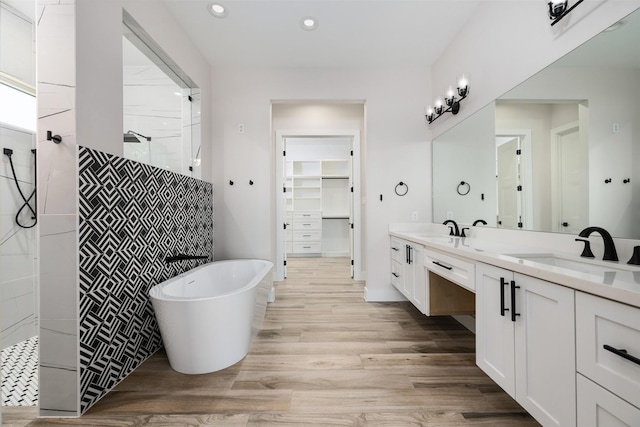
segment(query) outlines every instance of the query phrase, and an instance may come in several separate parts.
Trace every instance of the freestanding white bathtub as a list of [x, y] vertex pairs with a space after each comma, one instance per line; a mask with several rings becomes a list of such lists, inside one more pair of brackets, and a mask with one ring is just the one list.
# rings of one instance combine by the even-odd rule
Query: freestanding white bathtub
[[171, 367], [176, 371], [187, 374], [199, 374], [217, 371], [232, 365], [245, 357], [264, 320], [267, 302], [273, 298], [272, 281], [272, 263], [264, 260], [249, 259], [211, 262], [154, 286], [149, 292]]

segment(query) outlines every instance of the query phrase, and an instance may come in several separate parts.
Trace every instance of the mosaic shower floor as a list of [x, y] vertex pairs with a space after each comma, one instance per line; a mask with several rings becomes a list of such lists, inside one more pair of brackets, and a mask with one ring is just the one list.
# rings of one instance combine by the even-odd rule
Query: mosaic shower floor
[[2, 385], [1, 386], [2, 406], [33, 406], [37, 405], [38, 397], [38, 337], [34, 337], [2, 350], [0, 356]]

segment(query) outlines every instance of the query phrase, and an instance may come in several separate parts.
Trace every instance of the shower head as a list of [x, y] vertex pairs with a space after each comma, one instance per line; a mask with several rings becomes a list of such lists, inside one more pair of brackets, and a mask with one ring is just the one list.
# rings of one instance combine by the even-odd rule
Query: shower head
[[138, 137], [146, 139], [147, 141], [151, 141], [151, 137], [148, 137], [136, 132], [130, 130], [123, 134], [124, 143], [140, 143], [141, 141]]

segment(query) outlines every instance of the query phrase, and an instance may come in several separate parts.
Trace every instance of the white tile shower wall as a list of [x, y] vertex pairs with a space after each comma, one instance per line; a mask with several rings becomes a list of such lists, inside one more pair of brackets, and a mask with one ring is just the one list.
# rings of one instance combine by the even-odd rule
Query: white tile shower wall
[[[76, 95], [75, 24], [75, 1], [61, 1], [38, 0], [36, 16], [38, 39], [37, 59], [38, 121], [38, 195], [40, 234], [40, 289], [42, 293], [40, 331], [40, 387], [39, 404], [41, 416], [79, 416], [79, 403], [77, 275], [77, 163], [75, 99]], [[62, 143], [56, 144], [46, 140], [47, 130], [62, 137]]]
[[[20, 211], [24, 203], [14, 180], [8, 155], [1, 154], [0, 167], [0, 314], [0, 340], [3, 349], [37, 335], [37, 314], [36, 305], [37, 293], [35, 265], [36, 248], [35, 239], [37, 228], [23, 228], [15, 221], [19, 211], [18, 220], [22, 225], [29, 227], [34, 224], [33, 215], [26, 207]], [[0, 148], [7, 148], [13, 151], [11, 158], [22, 193], [29, 199], [34, 187], [34, 155], [31, 151], [34, 146], [34, 138], [32, 134], [5, 128], [0, 125]], [[31, 206], [36, 207], [32, 200]]]
[[[148, 294], [152, 286], [206, 262], [213, 261], [213, 184], [151, 166], [83, 147], [79, 147], [79, 238], [80, 358], [81, 414], [85, 411], [161, 346], [161, 339]], [[179, 253], [208, 256], [208, 260], [194, 260], [168, 264], [164, 261], [165, 257]]]

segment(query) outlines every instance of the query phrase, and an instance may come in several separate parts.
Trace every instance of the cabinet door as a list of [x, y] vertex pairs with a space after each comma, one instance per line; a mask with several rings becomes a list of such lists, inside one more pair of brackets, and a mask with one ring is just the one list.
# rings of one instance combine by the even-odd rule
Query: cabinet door
[[489, 265], [478, 263], [476, 270], [476, 362], [481, 369], [511, 396], [515, 398], [515, 368], [514, 345], [514, 324], [510, 316], [510, 294], [509, 285], [514, 276], [512, 272]]
[[516, 399], [524, 408], [542, 424], [546, 426], [576, 426], [576, 385], [575, 352], [574, 291], [568, 288], [516, 273], [515, 306], [509, 308], [519, 314], [515, 322]]
[[404, 250], [403, 254], [406, 254], [406, 260], [405, 258], [403, 273], [404, 273], [403, 286], [403, 293], [406, 298], [411, 302], [414, 289], [414, 273], [413, 262], [414, 252], [413, 245], [408, 242], [404, 242], [402, 249]]
[[426, 283], [424, 263], [424, 248], [420, 245], [413, 245], [414, 250], [413, 253], [413, 268], [414, 274], [412, 300], [413, 304], [424, 314], [426, 311]]

